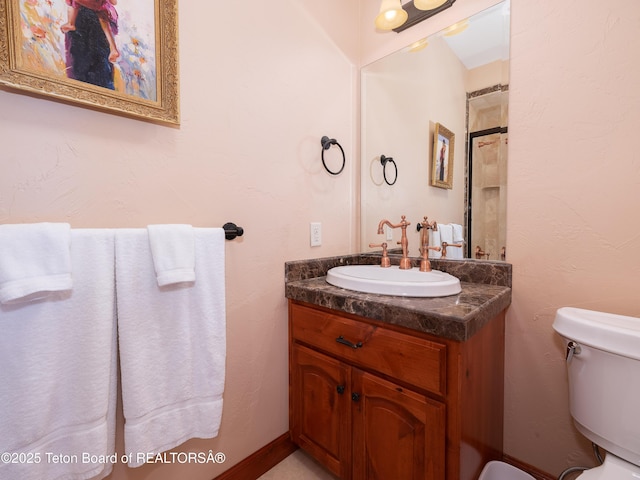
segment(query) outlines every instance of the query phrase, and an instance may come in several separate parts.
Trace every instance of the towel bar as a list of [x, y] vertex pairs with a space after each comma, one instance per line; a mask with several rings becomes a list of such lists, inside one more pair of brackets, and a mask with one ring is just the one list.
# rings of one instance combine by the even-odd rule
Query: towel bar
[[231, 222], [229, 222], [224, 224], [222, 228], [223, 228], [225, 232], [225, 236], [226, 240], [232, 240], [239, 236], [242, 236], [244, 232], [244, 229]]

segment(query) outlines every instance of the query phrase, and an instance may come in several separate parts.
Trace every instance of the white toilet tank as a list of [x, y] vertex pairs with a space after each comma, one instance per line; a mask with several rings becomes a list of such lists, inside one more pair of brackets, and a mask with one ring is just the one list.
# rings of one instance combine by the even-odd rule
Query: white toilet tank
[[567, 342], [576, 342], [577, 346], [567, 362], [571, 414], [578, 429], [584, 436], [607, 451], [636, 465], [640, 465], [640, 318], [630, 317], [568, 307], [558, 309], [553, 327]]

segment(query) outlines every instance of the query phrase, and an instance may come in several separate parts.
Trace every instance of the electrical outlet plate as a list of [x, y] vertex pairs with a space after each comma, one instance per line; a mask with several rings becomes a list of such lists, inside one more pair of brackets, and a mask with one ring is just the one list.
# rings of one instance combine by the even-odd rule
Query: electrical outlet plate
[[322, 242], [322, 238], [321, 223], [319, 222], [310, 222], [310, 244], [312, 247], [317, 246], [321, 246]]
[[392, 241], [393, 239], [393, 230], [387, 225], [385, 225], [384, 228], [385, 228], [386, 236], [386, 240], [388, 241]]

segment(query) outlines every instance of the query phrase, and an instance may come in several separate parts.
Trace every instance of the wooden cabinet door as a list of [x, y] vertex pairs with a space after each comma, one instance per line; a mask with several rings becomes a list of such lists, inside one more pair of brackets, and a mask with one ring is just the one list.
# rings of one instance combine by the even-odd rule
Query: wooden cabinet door
[[387, 480], [391, 479], [414, 480], [445, 480], [445, 405], [375, 376], [352, 368], [353, 461], [353, 480]]
[[350, 367], [335, 359], [298, 345], [292, 345], [292, 355], [290, 399], [291, 417], [291, 433], [293, 441], [312, 455], [336, 475], [345, 480], [351, 479], [351, 424]]

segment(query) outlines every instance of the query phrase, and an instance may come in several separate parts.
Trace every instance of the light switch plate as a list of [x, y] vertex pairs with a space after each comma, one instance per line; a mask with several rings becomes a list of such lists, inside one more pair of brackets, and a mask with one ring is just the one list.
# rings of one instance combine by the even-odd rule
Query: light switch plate
[[392, 241], [393, 239], [393, 232], [392, 228], [387, 225], [385, 225], [384, 228], [385, 228], [386, 236], [386, 240], [388, 241]]
[[310, 244], [312, 247], [317, 246], [321, 246], [322, 242], [322, 231], [320, 222], [310, 222]]

